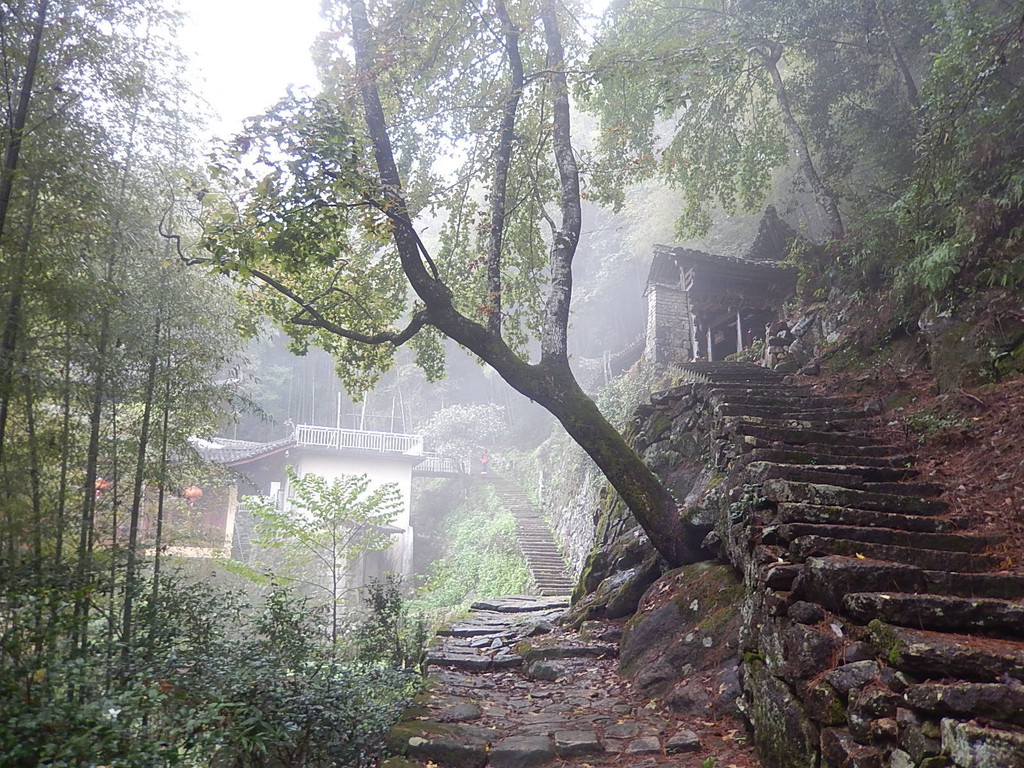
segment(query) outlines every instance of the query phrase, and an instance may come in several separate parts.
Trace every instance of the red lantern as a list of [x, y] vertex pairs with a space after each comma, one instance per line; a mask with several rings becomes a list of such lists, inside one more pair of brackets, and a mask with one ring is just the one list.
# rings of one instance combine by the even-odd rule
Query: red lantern
[[189, 506], [193, 506], [203, 495], [202, 489], [195, 484], [184, 489], [183, 494]]

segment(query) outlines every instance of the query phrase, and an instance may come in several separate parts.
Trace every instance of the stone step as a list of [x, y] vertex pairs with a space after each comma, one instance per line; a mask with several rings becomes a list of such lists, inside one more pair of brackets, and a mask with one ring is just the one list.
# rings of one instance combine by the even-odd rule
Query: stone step
[[[861, 466], [854, 464], [792, 464], [761, 461], [752, 461], [747, 464], [747, 482], [760, 483], [775, 478], [814, 483], [824, 483], [863, 490], [876, 490], [910, 495], [933, 496], [943, 492], [944, 486], [935, 483], [907, 482], [907, 478], [914, 474], [913, 470]], [[886, 491], [876, 486], [886, 486], [894, 489]]]
[[811, 557], [829, 555], [841, 555], [908, 564], [927, 570], [950, 570], [959, 572], [976, 573], [996, 570], [1000, 561], [998, 556], [907, 547], [811, 535], [806, 535], [793, 539], [790, 543], [788, 552], [791, 562], [802, 562]]
[[744, 394], [711, 388], [711, 397], [718, 402], [733, 405], [741, 405], [809, 409], [820, 409], [831, 408], [855, 411], [863, 417], [863, 411], [858, 408], [858, 399], [851, 397], [822, 397], [807, 395], [793, 395], [787, 391], [783, 391], [773, 394]]
[[803, 503], [824, 506], [844, 506], [858, 509], [918, 515], [940, 515], [947, 511], [948, 505], [943, 501], [935, 499], [924, 499], [912, 496], [846, 488], [829, 484], [802, 482], [783, 479], [769, 479], [761, 486], [761, 495], [768, 500], [783, 503]]
[[1024, 726], [1024, 685], [1009, 683], [970, 683], [958, 682], [954, 684], [926, 683], [911, 685], [904, 693], [904, 699], [915, 709], [931, 713], [939, 717], [954, 717], [966, 720], [977, 718], [1001, 721]]
[[779, 525], [779, 535], [785, 541], [791, 541], [804, 536], [814, 536], [890, 545], [901, 547], [975, 553], [982, 552], [995, 542], [991, 537], [971, 536], [954, 533], [911, 532], [894, 529], [798, 522]]
[[763, 461], [784, 464], [798, 464], [819, 465], [842, 464], [895, 469], [905, 472], [907, 477], [917, 476], [918, 471], [912, 468], [914, 457], [906, 454], [899, 454], [885, 457], [859, 456], [847, 454], [829, 454], [812, 452], [797, 447], [787, 448], [755, 448], [742, 457], [748, 461]]
[[782, 405], [754, 405], [726, 402], [715, 407], [714, 412], [720, 416], [735, 416], [761, 418], [773, 423], [777, 420], [793, 420], [826, 424], [832, 422], [863, 423], [865, 417], [862, 411], [833, 408], [812, 408], [800, 407], [804, 405], [798, 401]]
[[929, 533], [946, 533], [956, 531], [964, 527], [966, 520], [962, 518], [926, 516], [884, 512], [836, 506], [825, 506], [797, 503], [779, 503], [775, 510], [774, 519], [780, 523], [812, 523], [882, 528]]
[[860, 422], [850, 421], [773, 416], [731, 415], [726, 416], [722, 415], [717, 417], [725, 426], [725, 431], [734, 431], [737, 424], [741, 423], [747, 425], [782, 431], [806, 431], [833, 434], [851, 434], [859, 436], [860, 444], [870, 444], [871, 440], [867, 434], [859, 431]]
[[969, 598], [940, 595], [926, 595], [886, 592], [857, 592], [846, 595], [843, 600], [843, 613], [863, 623], [876, 619], [901, 626], [948, 632], [978, 632], [1019, 638], [1024, 637], [1024, 603], [986, 598]]
[[680, 366], [684, 373], [712, 379], [716, 381], [736, 379], [762, 381], [785, 381], [785, 375], [768, 368], [748, 363], [729, 361], [694, 361], [696, 362], [685, 363]]
[[921, 593], [973, 598], [994, 598], [1019, 602], [1024, 601], [1024, 576], [1005, 573], [963, 573], [954, 571], [925, 569], [906, 564], [842, 556], [808, 557], [792, 586], [793, 598], [817, 603], [832, 611], [842, 611], [844, 595], [855, 592], [888, 592]]
[[744, 437], [754, 437], [773, 443], [778, 442], [793, 445], [827, 445], [848, 448], [861, 448], [872, 445], [872, 438], [865, 434], [853, 432], [836, 432], [796, 428], [787, 428], [748, 423], [737, 417], [730, 417], [722, 421], [722, 430]]
[[789, 385], [784, 382], [768, 381], [755, 383], [738, 381], [715, 380], [706, 383], [710, 394], [717, 397], [726, 397], [735, 395], [764, 397], [781, 396], [792, 398], [808, 395], [812, 392], [810, 385]]
[[891, 665], [898, 669], [923, 679], [935, 681], [946, 680], [959, 680], [988, 683], [1005, 682], [1009, 679], [1024, 681], [1024, 642], [915, 629], [873, 621], [870, 625], [871, 640]]
[[748, 451], [763, 448], [790, 451], [799, 451], [811, 456], [823, 457], [822, 463], [828, 463], [825, 457], [864, 458], [889, 458], [905, 455], [907, 450], [905, 446], [882, 444], [870, 442], [860, 445], [832, 445], [803, 442], [792, 443], [781, 440], [770, 440], [749, 435], [741, 437], [739, 441]]

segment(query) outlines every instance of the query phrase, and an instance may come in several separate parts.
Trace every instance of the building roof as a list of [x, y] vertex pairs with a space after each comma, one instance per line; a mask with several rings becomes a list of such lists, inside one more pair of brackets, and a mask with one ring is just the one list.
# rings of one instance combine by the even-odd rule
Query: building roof
[[265, 443], [217, 437], [209, 440], [193, 437], [188, 440], [203, 459], [226, 466], [239, 466], [292, 448], [297, 444], [294, 435], [281, 440]]
[[773, 206], [767, 206], [754, 241], [742, 257], [720, 255], [678, 246], [656, 245], [647, 283], [648, 287], [655, 284], [687, 287], [687, 274], [697, 270], [705, 280], [709, 278], [716, 283], [730, 283], [737, 293], [768, 291], [774, 292], [787, 286], [792, 290], [795, 283], [795, 270], [779, 263], [786, 257], [790, 243], [796, 235], [795, 231], [779, 218]]
[[655, 246], [655, 250], [647, 281], [648, 287], [654, 284], [673, 286], [678, 286], [680, 278], [680, 271], [679, 266], [672, 254], [660, 251], [659, 248], [665, 248], [665, 246]]

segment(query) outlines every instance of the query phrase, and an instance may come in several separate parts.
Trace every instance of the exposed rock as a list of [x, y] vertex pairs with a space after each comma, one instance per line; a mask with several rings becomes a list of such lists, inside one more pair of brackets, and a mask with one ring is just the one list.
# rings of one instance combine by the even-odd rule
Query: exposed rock
[[933, 678], [957, 677], [966, 680], [980, 682], [994, 682], [1006, 676], [1024, 681], [1024, 644], [988, 638], [972, 638], [959, 635], [909, 629], [873, 621], [870, 625], [873, 640], [886, 656], [890, 663], [907, 672]]
[[795, 601], [787, 608], [787, 616], [794, 621], [803, 624], [816, 624], [824, 620], [826, 613], [819, 605], [804, 601]]
[[874, 680], [880, 679], [882, 670], [878, 663], [872, 660], [846, 664], [828, 672], [824, 678], [833, 688], [843, 696], [848, 696], [851, 690], [858, 690]]
[[743, 685], [750, 697], [750, 714], [755, 726], [754, 738], [760, 755], [770, 765], [792, 768], [818, 768], [819, 734], [800, 702], [783, 682], [769, 673], [765, 665], [757, 660], [746, 665]]
[[1024, 765], [1024, 734], [1018, 731], [1007, 731], [984, 727], [971, 722], [959, 722], [950, 718], [944, 718], [941, 722], [942, 746], [943, 752], [951, 757], [954, 763], [962, 768], [1005, 768]]
[[841, 643], [832, 630], [801, 624], [793, 624], [785, 632], [783, 638], [783, 646], [785, 658], [785, 672], [787, 679], [793, 682], [812, 678], [831, 668]]
[[541, 660], [537, 660], [530, 663], [527, 667], [527, 674], [534, 679], [539, 680], [554, 681], [568, 676], [569, 672], [567, 667], [556, 662]]
[[1024, 685], [1014, 681], [1010, 683], [961, 683], [951, 684], [929, 683], [910, 686], [905, 694], [906, 701], [915, 708], [941, 716], [955, 716], [964, 718], [984, 717], [1024, 726]]
[[848, 734], [839, 729], [827, 728], [822, 731], [821, 738], [821, 750], [822, 756], [828, 765], [837, 768], [884, 768], [884, 753], [876, 748], [859, 744]]
[[392, 753], [406, 754], [412, 759], [423, 762], [433, 762], [452, 768], [481, 768], [487, 761], [487, 746], [500, 735], [496, 730], [466, 725], [447, 725], [429, 721], [405, 721], [393, 727], [388, 737], [388, 748]]
[[667, 754], [674, 754], [678, 753], [698, 751], [702, 748], [699, 737], [692, 731], [688, 730], [682, 730], [667, 739], [665, 743], [665, 750]]
[[[671, 571], [663, 576], [646, 592], [638, 612], [626, 626], [620, 650], [620, 668], [647, 695], [663, 695], [676, 712], [703, 715], [710, 708], [730, 709], [736, 693], [735, 658], [738, 646], [739, 606], [743, 587], [730, 567], [702, 562]], [[700, 676], [701, 682], [687, 682], [688, 678]], [[709, 677], [716, 681], [713, 686], [704, 681]]]
[[630, 741], [625, 751], [625, 754], [636, 755], [661, 754], [661, 747], [658, 737], [652, 736], [648, 737], [642, 737], [636, 738]]

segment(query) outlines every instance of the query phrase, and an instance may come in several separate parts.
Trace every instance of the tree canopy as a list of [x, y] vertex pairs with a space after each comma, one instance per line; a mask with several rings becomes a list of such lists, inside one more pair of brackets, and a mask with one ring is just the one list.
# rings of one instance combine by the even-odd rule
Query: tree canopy
[[600, 467], [669, 560], [677, 563], [697, 555], [670, 495], [578, 385], [570, 371], [567, 348], [573, 263], [581, 227], [580, 172], [573, 147], [567, 71], [579, 52], [566, 7], [551, 1], [483, 4], [401, 2], [371, 6], [354, 0], [329, 4], [326, 11], [337, 29], [319, 44], [324, 91], [315, 97], [287, 98], [235, 140], [233, 156], [218, 169], [229, 179], [228, 195], [210, 210], [205, 239], [214, 267], [242, 278], [256, 303], [284, 323], [298, 344], [317, 343], [337, 356], [341, 378], [353, 386], [365, 385], [394, 360], [394, 350], [407, 342], [416, 348], [418, 363], [433, 377], [441, 374], [439, 335], [450, 337], [493, 367], [510, 385], [551, 412]]

